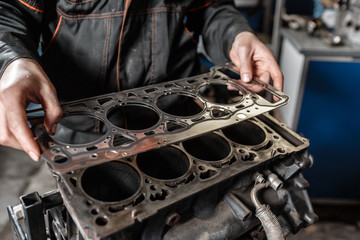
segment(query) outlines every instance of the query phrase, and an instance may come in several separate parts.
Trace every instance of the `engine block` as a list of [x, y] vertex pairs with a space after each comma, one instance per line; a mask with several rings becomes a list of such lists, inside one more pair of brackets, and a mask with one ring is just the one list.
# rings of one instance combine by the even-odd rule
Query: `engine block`
[[[295, 233], [301, 228], [315, 222], [317, 218], [313, 211], [306, 189], [308, 184], [301, 174], [302, 169], [310, 167], [313, 161], [307, 151], [309, 140], [300, 136], [272, 117], [267, 112], [286, 104], [288, 97], [265, 83], [256, 80], [248, 84], [236, 81], [238, 75], [232, 67], [220, 66], [203, 75], [82, 100], [62, 105], [64, 113], [55, 136], [49, 136], [44, 129], [42, 116], [31, 116], [30, 121], [42, 150], [42, 158], [46, 160], [56, 180], [62, 203], [57, 207], [57, 211], [49, 210], [50, 220], [48, 234], [56, 232], [57, 239], [72, 239], [76, 236], [82, 239], [239, 239], [246, 236], [261, 240], [265, 236], [259, 221], [253, 214], [257, 201], [266, 202], [276, 215], [284, 235]], [[253, 185], [266, 183], [263, 190], [259, 191], [259, 196], [252, 194]], [[13, 208], [9, 207], [10, 218], [16, 219]], [[36, 202], [42, 201], [42, 197], [29, 197]], [[40, 113], [37, 109], [29, 114]]]

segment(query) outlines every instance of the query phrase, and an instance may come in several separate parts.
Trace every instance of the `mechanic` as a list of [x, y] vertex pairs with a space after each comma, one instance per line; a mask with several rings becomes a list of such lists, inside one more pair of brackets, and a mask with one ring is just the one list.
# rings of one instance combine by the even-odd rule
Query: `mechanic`
[[40, 150], [28, 125], [25, 110], [30, 103], [40, 103], [45, 111], [44, 124], [49, 134], [55, 134], [57, 125], [62, 113], [59, 101], [64, 102], [181, 78], [199, 74], [200, 65], [197, 56], [197, 44], [200, 34], [203, 40], [206, 51], [215, 65], [224, 64], [230, 60], [239, 68], [242, 81], [249, 82], [255, 75], [268, 82], [272, 77], [274, 87], [282, 91], [283, 76], [271, 52], [254, 34], [242, 16], [228, 1], [200, 0], [149, 0], [145, 1], [133, 0], [0, 0], [0, 144], [23, 150], [36, 162], [40, 157]]

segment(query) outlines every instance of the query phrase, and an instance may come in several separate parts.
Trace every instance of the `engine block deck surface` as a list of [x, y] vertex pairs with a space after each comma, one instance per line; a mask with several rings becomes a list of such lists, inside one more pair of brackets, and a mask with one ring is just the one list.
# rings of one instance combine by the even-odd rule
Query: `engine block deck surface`
[[[58, 173], [58, 184], [67, 208], [87, 236], [94, 234], [100, 237], [108, 236], [126, 228], [138, 222], [142, 222], [152, 216], [212, 187], [227, 181], [232, 181], [239, 175], [246, 175], [247, 170], [258, 168], [264, 168], [271, 163], [275, 164], [285, 158], [293, 160], [300, 157], [309, 144], [308, 140], [296, 134], [267, 114], [255, 118], [249, 119], [219, 130], [206, 133], [197, 137], [174, 144], [135, 155], [131, 157], [119, 159], [99, 165], [66, 173]], [[291, 174], [301, 169], [301, 167], [296, 167]], [[286, 173], [281, 179], [288, 179]], [[252, 173], [249, 177], [251, 182]]]

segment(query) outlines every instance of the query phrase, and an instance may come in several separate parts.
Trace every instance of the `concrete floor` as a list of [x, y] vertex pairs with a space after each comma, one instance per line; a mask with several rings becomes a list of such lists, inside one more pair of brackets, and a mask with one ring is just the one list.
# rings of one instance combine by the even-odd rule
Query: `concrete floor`
[[339, 222], [320, 222], [307, 228], [302, 230], [294, 236], [289, 236], [288, 240], [360, 240], [360, 226], [351, 225]]
[[[13, 239], [11, 229], [8, 220], [6, 208], [7, 205], [15, 205], [19, 204], [19, 196], [36, 191], [41, 195], [51, 190], [55, 189], [55, 181], [52, 177], [46, 165], [42, 162], [36, 163], [31, 160], [27, 155], [20, 151], [0, 146], [0, 230], [0, 240], [9, 240]], [[301, 240], [305, 239], [310, 240], [360, 240], [360, 226], [351, 225], [339, 222], [320, 222], [300, 231], [297, 235], [288, 237], [288, 240]]]

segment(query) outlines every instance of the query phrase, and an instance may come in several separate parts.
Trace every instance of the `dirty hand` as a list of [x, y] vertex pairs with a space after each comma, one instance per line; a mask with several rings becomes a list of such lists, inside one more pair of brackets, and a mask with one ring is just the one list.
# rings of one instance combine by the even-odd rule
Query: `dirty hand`
[[249, 82], [254, 77], [258, 77], [262, 80], [268, 83], [270, 80], [270, 76], [273, 80], [273, 84], [276, 89], [282, 91], [283, 87], [283, 76], [281, 71], [273, 55], [269, 49], [252, 33], [248, 32], [243, 32], [238, 34], [235, 38], [230, 51], [230, 57], [235, 66], [239, 67], [241, 79], [245, 82]]
[[37, 161], [40, 157], [40, 150], [35, 140], [32, 132], [27, 123], [26, 108], [31, 102], [41, 104], [45, 113], [44, 124], [49, 134], [54, 134], [56, 130], [56, 125], [61, 117], [62, 113], [57, 97], [55, 88], [51, 83], [39, 64], [35, 61], [30, 59], [20, 58], [12, 62], [5, 70], [0, 80], [0, 144], [11, 147], [24, 150], [33, 160]]

